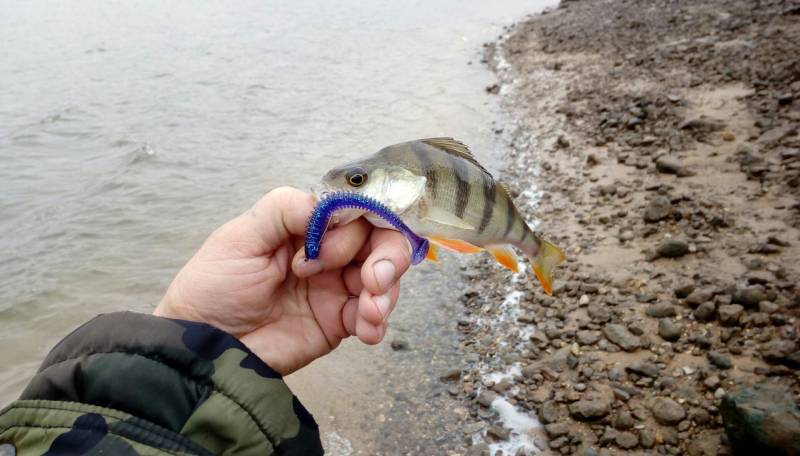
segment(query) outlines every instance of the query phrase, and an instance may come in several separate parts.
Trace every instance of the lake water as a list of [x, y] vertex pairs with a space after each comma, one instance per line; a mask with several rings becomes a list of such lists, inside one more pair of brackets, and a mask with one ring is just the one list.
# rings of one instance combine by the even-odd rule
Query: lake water
[[[476, 0], [390, 1], [386, 0], [217, 2], [185, 1], [0, 1], [0, 263], [0, 400], [4, 405], [18, 395], [50, 347], [72, 328], [99, 313], [119, 310], [152, 311], [172, 277], [211, 230], [242, 211], [270, 189], [284, 184], [309, 189], [329, 167], [401, 141], [430, 136], [455, 136], [470, 145], [480, 159], [496, 170], [502, 151], [494, 141], [491, 123], [496, 117], [494, 101], [483, 90], [494, 78], [479, 62], [480, 44], [497, 36], [505, 24], [556, 2], [549, 0], [490, 2]], [[453, 319], [458, 313], [457, 258], [448, 255], [441, 264], [416, 267], [406, 284], [387, 339], [401, 337], [409, 340], [412, 350], [394, 353], [387, 344], [368, 348], [352, 343], [287, 379], [320, 422], [326, 443], [334, 454], [389, 454], [419, 445], [426, 449], [458, 436], [447, 428], [450, 410], [429, 411], [449, 400], [436, 377], [443, 367], [461, 362]]]

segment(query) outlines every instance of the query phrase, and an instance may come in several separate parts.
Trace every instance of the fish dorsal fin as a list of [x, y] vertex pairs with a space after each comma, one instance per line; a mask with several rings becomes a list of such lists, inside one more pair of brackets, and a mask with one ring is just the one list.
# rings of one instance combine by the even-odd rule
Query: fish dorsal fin
[[488, 174], [488, 171], [479, 163], [465, 144], [451, 137], [439, 137], [435, 138], [430, 138], [419, 140], [426, 144], [439, 149], [447, 153], [464, 159], [475, 165]]

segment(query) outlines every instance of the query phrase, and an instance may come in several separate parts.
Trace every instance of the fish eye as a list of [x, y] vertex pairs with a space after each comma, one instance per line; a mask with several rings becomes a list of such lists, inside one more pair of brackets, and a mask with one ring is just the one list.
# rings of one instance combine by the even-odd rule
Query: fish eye
[[345, 176], [348, 184], [354, 187], [359, 187], [365, 183], [367, 179], [367, 175], [366, 171], [360, 168], [356, 168], [348, 172]]

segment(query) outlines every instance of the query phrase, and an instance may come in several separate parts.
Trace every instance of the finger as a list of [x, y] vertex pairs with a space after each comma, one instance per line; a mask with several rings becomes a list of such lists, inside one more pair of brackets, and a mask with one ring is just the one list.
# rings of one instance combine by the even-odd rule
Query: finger
[[372, 296], [367, 290], [363, 290], [359, 298], [359, 303], [358, 310], [360, 317], [369, 323], [375, 326], [379, 325], [387, 320], [395, 306], [399, 295], [399, 281], [385, 294], [376, 296]]
[[318, 258], [314, 260], [306, 260], [304, 249], [299, 249], [296, 253], [292, 262], [292, 269], [297, 277], [306, 277], [324, 271], [329, 271], [341, 268], [350, 263], [367, 241], [371, 227], [365, 219], [358, 219], [350, 223], [330, 229], [324, 236]]
[[356, 329], [356, 325], [358, 308], [359, 298], [355, 297], [348, 299], [342, 309], [342, 320], [343, 326], [349, 335], [353, 336], [357, 334]]
[[374, 229], [370, 241], [372, 251], [362, 266], [362, 281], [365, 288], [373, 295], [380, 295], [385, 294], [410, 266], [411, 255], [406, 239], [398, 231], [382, 229]]
[[354, 296], [358, 297], [361, 293], [363, 289], [363, 284], [361, 280], [361, 265], [353, 265], [346, 268], [343, 274], [344, 281], [347, 289], [351, 296]]
[[356, 334], [361, 341], [366, 344], [373, 345], [378, 343], [382, 340], [385, 333], [385, 328], [383, 323], [377, 326], [371, 324], [365, 320], [358, 314], [356, 316], [356, 325], [355, 330]]
[[[314, 196], [291, 187], [280, 187], [269, 192], [263, 197], [248, 211], [224, 225], [213, 234], [212, 238], [221, 238], [227, 241], [235, 248], [246, 249], [248, 254], [259, 254], [273, 251], [292, 236], [304, 236], [306, 225], [316, 201]], [[253, 253], [253, 249], [259, 250]]]

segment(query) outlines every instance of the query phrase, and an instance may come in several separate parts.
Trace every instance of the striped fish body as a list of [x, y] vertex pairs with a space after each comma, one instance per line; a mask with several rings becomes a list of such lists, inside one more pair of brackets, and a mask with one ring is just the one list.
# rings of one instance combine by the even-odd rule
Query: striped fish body
[[[349, 190], [363, 193], [382, 202], [399, 215], [414, 232], [429, 239], [433, 245], [464, 253], [475, 253], [486, 249], [504, 266], [516, 271], [518, 267], [516, 256], [510, 246], [515, 246], [530, 258], [535, 272], [546, 292], [550, 293], [552, 288], [551, 270], [564, 259], [563, 252], [534, 233], [521, 216], [509, 194], [475, 158], [464, 144], [451, 138], [431, 138], [406, 142], [386, 147], [370, 157], [332, 169], [323, 179], [324, 186], [332, 190]], [[373, 223], [382, 227], [381, 221], [367, 217]], [[436, 251], [432, 248], [431, 259], [435, 259]]]

